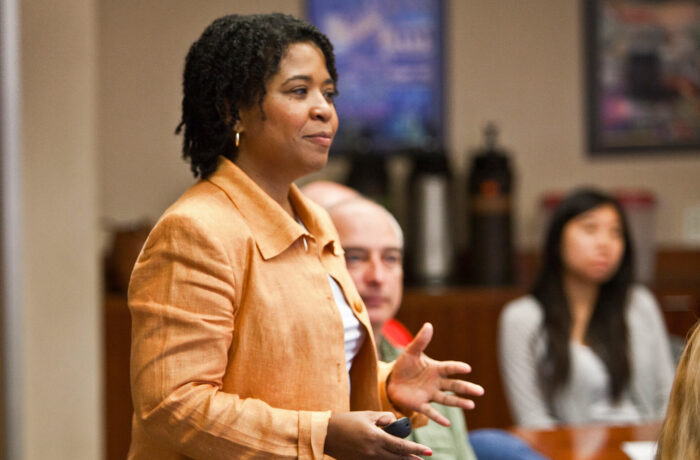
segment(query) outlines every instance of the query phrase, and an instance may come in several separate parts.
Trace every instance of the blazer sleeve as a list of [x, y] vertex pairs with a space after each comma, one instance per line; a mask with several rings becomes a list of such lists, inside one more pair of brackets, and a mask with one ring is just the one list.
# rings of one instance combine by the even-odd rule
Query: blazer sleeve
[[136, 423], [140, 423], [149, 436], [190, 458], [223, 459], [256, 457], [262, 453], [279, 458], [321, 459], [330, 412], [314, 412], [285, 410], [271, 407], [262, 400], [245, 398], [221, 390], [234, 330], [237, 284], [232, 266], [224, 247], [198, 219], [169, 213], [154, 228], [133, 271], [129, 291], [129, 306], [132, 317], [131, 383]]
[[405, 416], [411, 420], [412, 426], [414, 428], [418, 428], [428, 424], [429, 418], [425, 415], [419, 412], [411, 411], [402, 412], [402, 410], [393, 405], [388, 396], [387, 389], [387, 385], [389, 377], [393, 369], [394, 361], [389, 363], [381, 361], [378, 361], [378, 371], [379, 387], [378, 385], [380, 399], [382, 410], [391, 412], [398, 418]]
[[538, 356], [534, 349], [535, 344], [534, 340], [539, 327], [538, 321], [537, 308], [536, 304], [530, 304], [530, 299], [519, 299], [505, 307], [499, 320], [499, 362], [502, 379], [512, 416], [517, 425], [535, 427], [548, 427], [556, 425], [557, 421], [551, 414], [538, 381], [537, 370], [537, 362]]

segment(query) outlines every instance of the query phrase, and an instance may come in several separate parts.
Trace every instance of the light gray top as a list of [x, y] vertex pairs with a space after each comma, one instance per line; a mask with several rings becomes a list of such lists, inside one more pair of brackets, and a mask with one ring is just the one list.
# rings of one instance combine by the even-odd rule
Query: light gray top
[[626, 313], [626, 321], [628, 326], [631, 373], [630, 384], [619, 402], [613, 403], [609, 396], [609, 377], [602, 361], [588, 346], [570, 342], [570, 380], [557, 392], [550, 409], [538, 383], [537, 366], [545, 353], [545, 334], [542, 329], [543, 312], [537, 300], [531, 296], [520, 297], [505, 306], [499, 320], [499, 364], [506, 394], [515, 423], [522, 426], [547, 427], [562, 424], [607, 423], [611, 424], [632, 423], [663, 418], [675, 371], [668, 337], [659, 308], [652, 294], [643, 286], [634, 286]]

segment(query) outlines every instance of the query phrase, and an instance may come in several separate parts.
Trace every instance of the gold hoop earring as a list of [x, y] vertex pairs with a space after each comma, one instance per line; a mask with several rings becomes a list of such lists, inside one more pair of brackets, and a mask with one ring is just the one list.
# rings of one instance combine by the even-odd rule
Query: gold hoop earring
[[237, 130], [235, 133], [235, 146], [238, 147], [240, 142], [240, 134]]

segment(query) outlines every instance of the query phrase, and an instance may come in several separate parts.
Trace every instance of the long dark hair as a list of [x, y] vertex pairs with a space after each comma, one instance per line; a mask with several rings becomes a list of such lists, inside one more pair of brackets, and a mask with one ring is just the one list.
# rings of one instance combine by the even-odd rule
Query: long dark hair
[[602, 205], [612, 205], [619, 215], [624, 239], [624, 252], [619, 266], [615, 274], [600, 286], [598, 295], [585, 336], [585, 341], [604, 363], [611, 380], [611, 398], [617, 401], [630, 380], [630, 366], [628, 354], [628, 341], [625, 313], [630, 287], [633, 280], [633, 253], [628, 224], [621, 206], [613, 197], [591, 188], [582, 188], [574, 191], [565, 198], [553, 213], [546, 237], [541, 268], [532, 290], [532, 295], [539, 301], [544, 313], [543, 327], [546, 338], [546, 353], [539, 367], [539, 375], [546, 394], [550, 401], [553, 396], [568, 380], [570, 371], [569, 349], [572, 320], [566, 295], [564, 291], [562, 276], [564, 269], [561, 252], [563, 229], [570, 220], [585, 212]]
[[179, 134], [184, 128], [183, 157], [189, 159], [193, 175], [205, 178], [215, 170], [219, 154], [234, 160], [236, 154], [233, 127], [238, 119], [239, 108], [251, 106], [257, 102], [262, 110], [262, 102], [266, 93], [265, 84], [278, 70], [280, 61], [289, 45], [301, 42], [309, 42], [317, 45], [324, 55], [327, 69], [334, 83], [338, 80], [332, 44], [326, 36], [310, 23], [288, 15], [275, 13], [244, 16], [230, 15], [216, 19], [191, 46], [186, 59], [183, 82], [182, 119], [176, 130]]

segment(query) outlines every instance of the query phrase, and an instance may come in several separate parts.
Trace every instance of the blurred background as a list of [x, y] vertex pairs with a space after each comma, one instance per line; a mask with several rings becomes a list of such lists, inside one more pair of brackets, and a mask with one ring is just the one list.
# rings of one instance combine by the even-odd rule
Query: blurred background
[[[228, 13], [285, 12], [306, 18], [308, 4], [303, 0], [118, 0], [2, 0], [3, 75], [2, 254], [4, 442], [5, 458], [105, 459], [108, 452], [123, 452], [128, 440], [119, 431], [128, 421], [128, 376], [120, 372], [127, 366], [129, 325], [123, 293], [133, 259], [149, 226], [194, 180], [180, 155], [181, 139], [173, 134], [179, 120], [183, 63], [188, 47], [214, 18]], [[513, 275], [503, 283], [514, 297], [531, 277], [542, 226], [551, 198], [579, 184], [595, 185], [642, 199], [642, 226], [651, 237], [653, 268], [645, 281], [658, 284], [657, 254], [670, 254], [662, 263], [683, 265], [700, 251], [700, 150], [666, 151], [651, 149], [619, 154], [590, 154], [586, 129], [585, 2], [574, 0], [446, 0], [443, 27], [444, 137], [439, 149], [446, 159], [449, 181], [447, 195], [427, 207], [449, 203], [448, 271], [423, 279], [418, 272], [414, 278], [417, 297], [428, 295], [425, 284], [446, 289], [478, 283], [460, 275], [468, 272], [470, 176], [475, 155], [494, 150], [507, 157], [513, 183], [508, 188], [509, 237]], [[380, 189], [365, 189], [390, 207], [410, 234], [417, 202], [409, 198], [416, 189], [413, 174], [415, 155], [386, 155], [384, 182]], [[324, 171], [301, 182], [322, 178], [348, 182], [357, 162], [349, 155], [336, 155]], [[666, 291], [677, 309], [695, 309], [698, 301], [682, 288]], [[484, 132], [490, 121], [497, 130], [497, 144], [489, 144]], [[692, 286], [687, 267], [678, 269], [683, 279], [673, 286]], [[466, 291], [451, 293], [462, 302]], [[410, 248], [417, 259], [420, 244]]]

